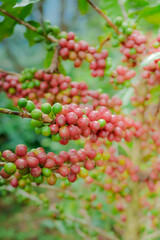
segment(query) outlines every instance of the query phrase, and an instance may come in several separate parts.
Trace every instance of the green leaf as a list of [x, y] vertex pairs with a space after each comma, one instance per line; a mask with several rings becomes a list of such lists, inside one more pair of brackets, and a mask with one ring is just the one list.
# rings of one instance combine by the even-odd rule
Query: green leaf
[[35, 3], [41, 0], [17, 0], [17, 2], [15, 6], [16, 7], [23, 7], [30, 4]]
[[[27, 28], [25, 33], [24, 34], [25, 37], [28, 41], [30, 46], [33, 46], [35, 43], [34, 38], [39, 36], [39, 34]], [[37, 22], [32, 20], [30, 21], [28, 21], [28, 23], [37, 28], [41, 25]]]
[[160, 59], [160, 52], [155, 52], [157, 53], [154, 53], [149, 56], [142, 61], [141, 66], [142, 67], [143, 67], [150, 64], [151, 62], [157, 59]]
[[62, 62], [59, 62], [59, 64], [58, 68], [59, 72], [63, 74], [64, 75], [66, 75], [66, 72], [64, 66], [63, 67]]
[[156, 104], [159, 102], [160, 96], [160, 85], [157, 86], [151, 89], [150, 93], [151, 95], [150, 99], [148, 100], [148, 104], [153, 104], [151, 103]]
[[[7, 0], [2, 0], [3, 4], [1, 5], [1, 9], [2, 8], [10, 13], [14, 16], [22, 20], [24, 20], [26, 16], [27, 16], [31, 13], [32, 5], [28, 5], [28, 6], [22, 8], [18, 7], [19, 8], [13, 8], [16, 3], [16, 0], [11, 0], [13, 1]], [[14, 31], [14, 28], [17, 23], [17, 21], [5, 15], [1, 12], [0, 11], [0, 15], [4, 16], [4, 20], [1, 22], [0, 23], [0, 28], [1, 32], [0, 37], [0, 41], [4, 40], [3, 39], [8, 37], [12, 35]]]
[[49, 67], [52, 61], [54, 53], [53, 49], [52, 51], [47, 51], [47, 52], [44, 62], [44, 67], [47, 68]]
[[121, 8], [120, 8], [118, 0], [107, 1], [105, 0], [100, 0], [102, 1], [98, 1], [99, 5], [99, 6], [102, 10], [106, 11], [107, 15], [111, 18], [114, 19], [118, 16], [123, 16], [122, 13]]
[[88, 4], [86, 0], [78, 0], [78, 7], [81, 13], [82, 14], [86, 14], [86, 13], [88, 10]]

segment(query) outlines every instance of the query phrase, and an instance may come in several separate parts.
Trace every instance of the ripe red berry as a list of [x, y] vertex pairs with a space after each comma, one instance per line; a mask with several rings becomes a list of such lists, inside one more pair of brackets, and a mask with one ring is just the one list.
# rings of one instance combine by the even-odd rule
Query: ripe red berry
[[69, 172], [69, 171], [68, 167], [64, 166], [61, 166], [58, 170], [61, 176], [65, 177], [68, 176]]
[[36, 168], [38, 166], [39, 162], [37, 158], [33, 157], [28, 157], [26, 158], [28, 166], [28, 167], [32, 168]]
[[15, 163], [16, 167], [19, 169], [23, 169], [27, 167], [27, 161], [25, 159], [21, 158], [20, 158], [16, 160]]
[[20, 157], [24, 157], [27, 153], [27, 147], [25, 145], [21, 144], [17, 145], [17, 146], [15, 150], [16, 155]]

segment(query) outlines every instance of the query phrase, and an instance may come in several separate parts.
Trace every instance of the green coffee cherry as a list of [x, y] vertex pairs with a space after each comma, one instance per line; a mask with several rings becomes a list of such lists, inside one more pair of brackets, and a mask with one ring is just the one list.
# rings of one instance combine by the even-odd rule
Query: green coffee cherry
[[16, 172], [16, 165], [14, 163], [10, 162], [9, 162], [4, 165], [4, 169], [7, 174], [12, 174]]
[[52, 107], [52, 111], [56, 114], [60, 113], [62, 109], [62, 105], [59, 103], [55, 103]]
[[51, 105], [48, 103], [44, 103], [41, 105], [41, 109], [43, 113], [48, 114], [51, 112]]
[[42, 118], [42, 114], [41, 110], [37, 109], [33, 109], [31, 113], [31, 117], [36, 120], [41, 119]]
[[27, 103], [27, 100], [24, 98], [20, 98], [18, 101], [18, 105], [21, 109], [22, 108], [26, 107]]
[[35, 107], [34, 103], [30, 100], [28, 100], [27, 103], [26, 107], [25, 107], [28, 112], [32, 112], [35, 108]]

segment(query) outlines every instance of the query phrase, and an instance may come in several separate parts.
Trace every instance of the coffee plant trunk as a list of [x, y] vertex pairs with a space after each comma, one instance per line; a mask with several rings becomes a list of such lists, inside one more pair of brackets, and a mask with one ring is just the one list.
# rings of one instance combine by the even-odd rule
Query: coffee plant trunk
[[[132, 201], [130, 205], [127, 210], [127, 220], [126, 225], [124, 229], [123, 240], [138, 240], [139, 238], [139, 234], [140, 230], [139, 228], [140, 224], [139, 219], [140, 221], [140, 209], [139, 205], [140, 189], [139, 183], [134, 183], [130, 181], [129, 186], [129, 187], [131, 191]], [[132, 160], [135, 164], [140, 165], [141, 161], [141, 154], [140, 145], [140, 141], [136, 139], [134, 139], [132, 148], [131, 155]]]

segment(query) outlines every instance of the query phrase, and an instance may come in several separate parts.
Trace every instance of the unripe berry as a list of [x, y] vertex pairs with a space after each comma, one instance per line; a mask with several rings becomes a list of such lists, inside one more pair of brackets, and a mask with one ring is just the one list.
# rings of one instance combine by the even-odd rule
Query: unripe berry
[[53, 172], [51, 176], [47, 178], [47, 183], [50, 185], [54, 185], [56, 183], [57, 179], [56, 175], [55, 175]]
[[32, 118], [36, 120], [38, 120], [42, 118], [42, 112], [38, 109], [34, 109], [33, 111], [32, 109], [31, 116]]
[[62, 105], [59, 103], [55, 103], [52, 107], [52, 111], [56, 114], [60, 113], [62, 109]]
[[27, 100], [24, 98], [20, 98], [18, 101], [18, 105], [21, 109], [22, 108], [26, 107], [27, 103]]
[[43, 168], [42, 169], [42, 173], [45, 177], [49, 177], [53, 174], [52, 173], [51, 169], [45, 167]]
[[11, 175], [12, 174], [16, 172], [16, 165], [14, 163], [8, 162], [10, 163], [7, 163], [4, 165], [4, 169], [6, 173]]
[[48, 114], [51, 112], [51, 105], [48, 103], [44, 103], [41, 105], [41, 109], [43, 113]]

